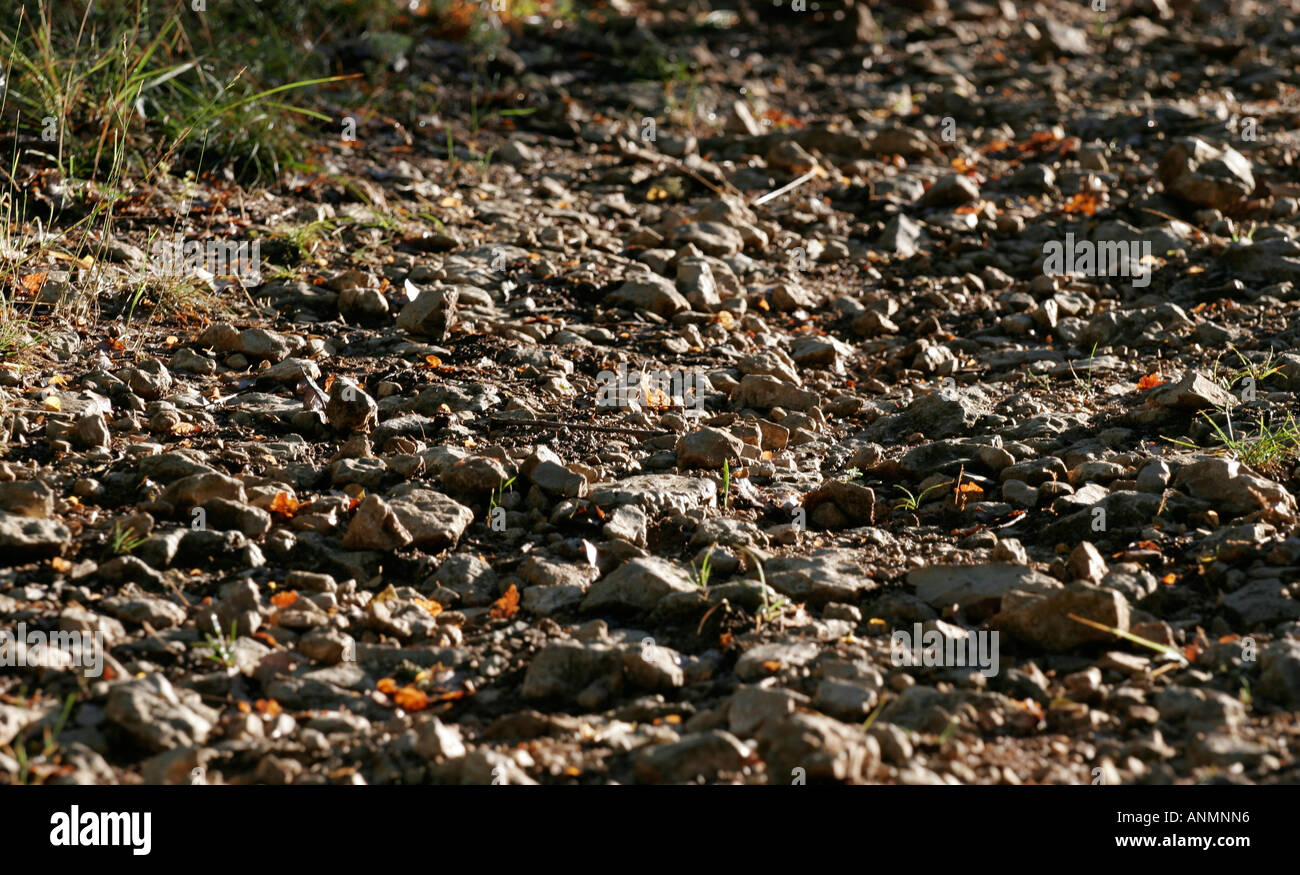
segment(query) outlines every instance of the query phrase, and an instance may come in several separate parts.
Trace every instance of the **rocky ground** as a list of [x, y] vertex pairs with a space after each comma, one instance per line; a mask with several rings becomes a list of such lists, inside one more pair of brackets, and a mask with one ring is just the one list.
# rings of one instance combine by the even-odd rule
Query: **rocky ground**
[[[331, 122], [305, 150], [324, 170], [263, 187], [168, 175], [132, 193], [92, 259], [51, 256], [14, 289], [37, 342], [0, 362], [0, 614], [8, 627], [103, 633], [103, 676], [22, 665], [0, 669], [0, 783], [1098, 783], [1295, 782], [1300, 690], [1300, 423], [1300, 224], [1300, 4], [1171, 0], [1110, 4], [917, 1], [879, 5], [851, 27], [795, 12], [732, 15], [692, 3], [618, 3], [579, 22], [523, 22], [495, 52], [420, 34], [403, 50], [365, 37], [322, 45], [340, 70], [390, 82], [378, 104], [355, 109], [350, 90], [320, 96], [323, 112], [357, 121], [352, 141]], [[158, 227], [198, 240], [260, 241], [261, 281], [199, 278], [133, 295]], [[898, 665], [890, 641], [918, 629], [950, 643], [997, 631], [998, 666]], [[78, 218], [66, 186], [33, 190], [56, 226]], [[1119, 242], [1137, 258], [1081, 266], [1082, 255]], [[669, 374], [692, 391], [678, 393], [636, 374]], [[634, 391], [606, 391], [623, 372]]]

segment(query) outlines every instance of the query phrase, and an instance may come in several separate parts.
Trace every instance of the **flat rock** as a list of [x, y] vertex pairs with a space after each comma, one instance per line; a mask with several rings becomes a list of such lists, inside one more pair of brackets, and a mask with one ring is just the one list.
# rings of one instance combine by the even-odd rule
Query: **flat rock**
[[616, 608], [651, 610], [664, 597], [673, 592], [694, 592], [697, 588], [685, 570], [670, 561], [652, 556], [628, 561], [593, 584], [582, 604], [582, 610], [589, 611]]
[[833, 601], [854, 602], [861, 593], [876, 588], [876, 583], [868, 574], [869, 570], [853, 552], [845, 550], [818, 550], [806, 556], [780, 557], [769, 560], [764, 569], [767, 582], [772, 588], [794, 600], [818, 605]]
[[907, 575], [907, 583], [915, 588], [917, 596], [935, 608], [941, 609], [954, 604], [966, 609], [982, 604], [995, 609], [1007, 593], [1015, 589], [1046, 594], [1062, 588], [1062, 584], [1054, 578], [1022, 565], [994, 563], [993, 564], [958, 566], [930, 566], [912, 570]]

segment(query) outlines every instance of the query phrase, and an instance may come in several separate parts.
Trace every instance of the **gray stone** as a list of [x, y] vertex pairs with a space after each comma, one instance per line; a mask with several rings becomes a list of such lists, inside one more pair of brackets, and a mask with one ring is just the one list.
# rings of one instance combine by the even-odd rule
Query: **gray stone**
[[916, 588], [916, 596], [939, 610], [955, 603], [964, 610], [982, 606], [987, 610], [996, 610], [1005, 596], [1014, 589], [1045, 594], [1062, 589], [1060, 581], [1022, 565], [996, 564], [956, 566], [932, 566], [916, 569], [908, 573], [906, 582]]
[[667, 560], [652, 556], [628, 561], [592, 585], [582, 605], [584, 611], [604, 610], [615, 608], [650, 610], [664, 597], [673, 592], [694, 592], [697, 588], [686, 572], [679, 566]]
[[771, 785], [787, 785], [797, 783], [857, 783], [867, 780], [880, 761], [880, 747], [875, 738], [865, 733], [860, 727], [848, 725], [821, 714], [794, 713], [781, 720], [767, 723], [759, 736], [759, 751], [767, 770], [767, 782]]
[[7, 566], [35, 559], [47, 558], [61, 554], [71, 541], [72, 535], [69, 529], [61, 523], [53, 520], [22, 516], [6, 512], [0, 512], [0, 566]]
[[427, 289], [419, 292], [416, 298], [405, 305], [397, 317], [397, 326], [411, 334], [426, 337], [438, 341], [446, 339], [450, 326], [454, 323], [460, 291], [458, 286]]
[[664, 318], [670, 318], [676, 313], [691, 310], [691, 304], [674, 286], [672, 281], [654, 274], [643, 274], [629, 279], [620, 287], [606, 296], [604, 303], [608, 306], [614, 306], [632, 310], [650, 312]]
[[201, 744], [206, 741], [213, 728], [217, 712], [201, 704], [197, 693], [190, 693], [183, 699], [163, 675], [152, 673], [143, 678], [124, 681], [114, 685], [110, 691], [105, 709], [107, 719], [120, 727], [153, 752]]
[[768, 561], [764, 569], [767, 582], [772, 588], [794, 600], [815, 605], [821, 605], [834, 601], [854, 603], [861, 593], [874, 589], [877, 583], [867, 575], [868, 569], [853, 551], [824, 549], [815, 551], [806, 556], [778, 557]]
[[1177, 142], [1161, 157], [1156, 171], [1167, 190], [1190, 203], [1223, 211], [1230, 210], [1254, 190], [1255, 184], [1250, 161], [1230, 147], [1217, 148], [1198, 138], [1188, 138]]

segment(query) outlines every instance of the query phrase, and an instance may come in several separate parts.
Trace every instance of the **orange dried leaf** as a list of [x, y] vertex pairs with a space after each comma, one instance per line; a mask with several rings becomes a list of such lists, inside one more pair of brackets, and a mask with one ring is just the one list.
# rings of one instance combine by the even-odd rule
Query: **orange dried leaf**
[[292, 517], [302, 505], [299, 501], [285, 492], [280, 492], [275, 495], [271, 503], [270, 508], [272, 512], [279, 513], [288, 517]]
[[490, 617], [498, 619], [510, 619], [519, 611], [519, 593], [515, 585], [511, 584], [506, 593], [495, 602], [490, 612]]
[[1159, 374], [1153, 373], [1144, 376], [1139, 379], [1137, 386], [1139, 391], [1146, 391], [1155, 387], [1161, 385], [1166, 381]]
[[437, 367], [442, 365], [442, 360], [436, 355], [430, 354], [425, 357], [425, 361], [430, 368]]
[[971, 175], [977, 172], [976, 165], [964, 157], [960, 156], [952, 159], [951, 165], [957, 173], [965, 175]]
[[376, 686], [379, 692], [391, 695], [398, 689], [396, 681], [392, 678], [382, 678], [377, 681]]
[[1091, 192], [1079, 192], [1070, 198], [1063, 207], [1063, 212], [1070, 214], [1082, 214], [1090, 217], [1095, 214], [1100, 204], [1098, 194]]
[[33, 294], [37, 292], [44, 283], [48, 276], [48, 272], [39, 272], [26, 275], [21, 280], [21, 285], [24, 291]]
[[1161, 582], [1165, 585], [1173, 585], [1177, 580], [1176, 574], [1170, 573], [1165, 575], [1161, 578]]
[[272, 596], [270, 600], [275, 607], [283, 609], [293, 605], [299, 598], [297, 591], [285, 591]]
[[781, 662], [777, 660], [768, 660], [762, 663], [762, 667], [769, 672], [775, 672], [780, 670], [782, 666]]
[[282, 712], [282, 708], [276, 700], [272, 699], [258, 699], [254, 704], [258, 712], [266, 716], [274, 717], [278, 715]]
[[412, 602], [426, 611], [432, 616], [438, 616], [443, 610], [442, 605], [437, 601], [420, 598], [413, 598]]
[[409, 685], [396, 691], [394, 698], [395, 703], [400, 707], [409, 711], [420, 711], [426, 709], [429, 705], [429, 699], [426, 693], [413, 686]]

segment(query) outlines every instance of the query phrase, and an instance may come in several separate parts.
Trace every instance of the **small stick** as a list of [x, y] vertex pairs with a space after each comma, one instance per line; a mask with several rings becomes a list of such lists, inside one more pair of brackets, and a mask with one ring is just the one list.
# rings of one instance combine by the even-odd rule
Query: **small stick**
[[784, 194], [792, 190], [807, 181], [824, 173], [818, 166], [814, 168], [786, 185], [760, 197], [752, 202], [751, 206], [759, 206]]
[[673, 433], [667, 430], [638, 429], [625, 427], [607, 426], [538, 419], [518, 419], [499, 417], [488, 417], [493, 424], [527, 426], [531, 427], [582, 430], [604, 433], [621, 434], [638, 437], [656, 437]]

